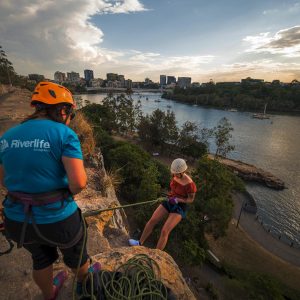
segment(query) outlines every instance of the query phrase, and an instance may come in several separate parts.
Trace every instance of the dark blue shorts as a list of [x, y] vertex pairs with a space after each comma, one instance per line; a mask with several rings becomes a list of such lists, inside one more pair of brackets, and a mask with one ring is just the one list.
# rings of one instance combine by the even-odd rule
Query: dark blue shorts
[[168, 202], [167, 200], [162, 202], [162, 206], [170, 213], [174, 213], [179, 214], [184, 218], [186, 217], [186, 211], [184, 210], [183, 209], [179, 204], [174, 204], [174, 205], [169, 203], [169, 200]]

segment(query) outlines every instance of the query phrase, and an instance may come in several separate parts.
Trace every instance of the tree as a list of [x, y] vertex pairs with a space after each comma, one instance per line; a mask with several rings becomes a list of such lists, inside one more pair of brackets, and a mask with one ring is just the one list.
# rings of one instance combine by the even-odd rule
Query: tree
[[94, 127], [100, 127], [104, 130], [108, 132], [112, 132], [113, 130], [117, 130], [116, 116], [114, 111], [108, 106], [97, 104], [89, 104], [82, 108], [82, 110], [84, 114], [92, 123]]
[[12, 78], [16, 75], [14, 70], [13, 65], [7, 58], [7, 56], [1, 45], [0, 46], [0, 82], [12, 85]]
[[207, 154], [208, 148], [207, 150], [207, 145], [199, 140], [201, 136], [199, 126], [194, 122], [193, 122], [188, 121], [183, 124], [177, 141], [177, 145], [181, 154], [192, 157], [193, 158], [199, 158], [203, 156], [205, 154]]
[[201, 216], [207, 215], [210, 219], [205, 229], [207, 231], [212, 233], [216, 238], [225, 234], [229, 222], [231, 218], [233, 206], [231, 195], [232, 190], [244, 190], [244, 185], [242, 181], [216, 160], [211, 160], [206, 157], [204, 157], [197, 162], [197, 165], [192, 175], [198, 189], [194, 203], [195, 203], [195, 210], [198, 211]]
[[125, 94], [115, 95], [111, 93], [103, 100], [103, 106], [110, 111], [113, 116], [114, 114], [114, 119], [116, 124], [116, 128], [119, 133], [124, 134], [133, 133], [136, 128], [138, 119], [140, 118], [141, 112], [140, 108], [141, 104], [139, 100], [136, 105], [130, 95], [130, 93], [126, 95]]
[[119, 170], [119, 173], [123, 179], [122, 183], [120, 186], [120, 196], [130, 202], [145, 201], [157, 198], [160, 190], [158, 169], [151, 159], [150, 155], [140, 148], [138, 146], [127, 143], [119, 143], [119, 145], [112, 149], [107, 155], [106, 165], [113, 170]]
[[151, 115], [143, 116], [140, 117], [140, 121], [138, 125], [138, 133], [140, 138], [142, 142], [147, 148], [156, 149], [158, 148], [161, 152], [165, 148], [174, 147], [176, 143], [178, 136], [178, 130], [176, 124], [175, 113], [170, 111], [164, 112], [158, 109], [153, 111]]
[[233, 132], [233, 128], [227, 118], [223, 117], [218, 123], [217, 127], [214, 128], [214, 135], [216, 147], [215, 157], [217, 158], [220, 156], [226, 157], [227, 155], [230, 151], [234, 150], [234, 145], [230, 145], [230, 138], [232, 137], [231, 132], [232, 130]]

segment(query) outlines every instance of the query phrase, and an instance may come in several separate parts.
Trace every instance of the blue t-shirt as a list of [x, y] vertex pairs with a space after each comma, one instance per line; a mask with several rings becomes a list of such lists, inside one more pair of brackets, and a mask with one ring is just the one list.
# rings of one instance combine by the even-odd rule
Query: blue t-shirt
[[[4, 169], [4, 183], [8, 191], [17, 191], [27, 193], [40, 193], [52, 191], [65, 188], [68, 188], [68, 181], [62, 161], [62, 156], [73, 158], [83, 159], [79, 140], [74, 131], [64, 124], [48, 120], [30, 120], [8, 130], [0, 139], [0, 162]], [[75, 201], [71, 197], [65, 201], [63, 209], [52, 210], [61, 206], [61, 202], [46, 205], [42, 207], [33, 207], [32, 211], [36, 224], [44, 224], [58, 222], [68, 217], [76, 211], [77, 205]], [[23, 204], [15, 203], [6, 198], [4, 205], [4, 210], [5, 214], [9, 219], [22, 222], [25, 218]]]

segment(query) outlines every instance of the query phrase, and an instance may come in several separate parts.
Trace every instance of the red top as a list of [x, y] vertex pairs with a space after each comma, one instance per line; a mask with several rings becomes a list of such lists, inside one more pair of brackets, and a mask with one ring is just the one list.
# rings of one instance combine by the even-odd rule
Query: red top
[[183, 198], [188, 198], [188, 194], [195, 193], [196, 193], [197, 189], [195, 184], [193, 181], [184, 185], [183, 185], [179, 183], [173, 178], [170, 183], [170, 186], [171, 190], [169, 194], [169, 196]]

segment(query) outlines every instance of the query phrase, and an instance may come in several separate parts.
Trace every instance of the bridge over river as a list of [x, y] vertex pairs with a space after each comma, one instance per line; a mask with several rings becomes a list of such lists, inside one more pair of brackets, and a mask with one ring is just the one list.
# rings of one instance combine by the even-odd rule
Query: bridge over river
[[[88, 93], [104, 93], [113, 92], [118, 93], [126, 92], [127, 90], [127, 88], [120, 88], [102, 87], [87, 87], [86, 89]], [[165, 90], [159, 89], [148, 89], [132, 88], [133, 93], [149, 93], [147, 92], [156, 93], [161, 93]]]

